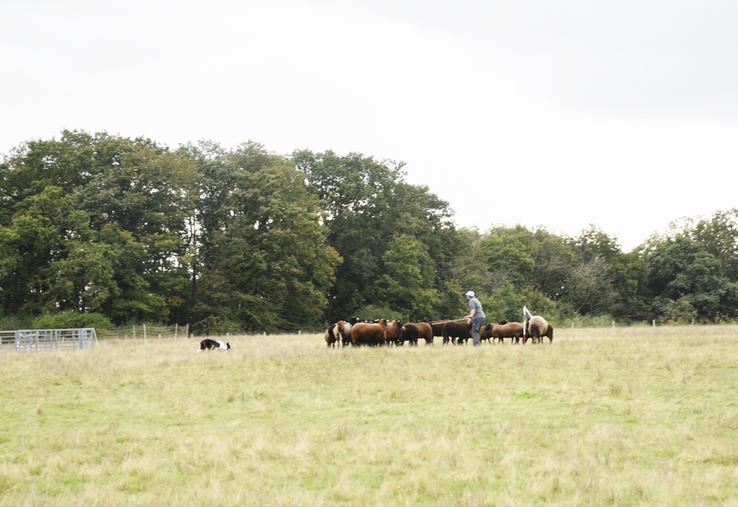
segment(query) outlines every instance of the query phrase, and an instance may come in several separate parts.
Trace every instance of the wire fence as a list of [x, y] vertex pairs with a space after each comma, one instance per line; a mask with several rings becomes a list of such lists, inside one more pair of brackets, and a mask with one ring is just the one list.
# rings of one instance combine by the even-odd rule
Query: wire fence
[[22, 330], [0, 331], [0, 350], [14, 350], [18, 352], [32, 352], [54, 350], [87, 349], [93, 347], [97, 342], [97, 335], [94, 328], [74, 328], [70, 329], [40, 329]]
[[170, 339], [187, 338], [189, 334], [189, 325], [182, 325], [176, 324], [169, 326], [145, 324], [138, 324], [111, 329], [80, 328], [60, 329], [38, 329], [0, 330], [0, 351], [32, 352], [39, 351], [68, 350], [82, 350], [91, 348], [100, 340], [128, 340], [141, 344], [160, 339]]
[[189, 324], [182, 325], [176, 324], [168, 326], [145, 324], [138, 324], [112, 329], [98, 330], [97, 334], [100, 340], [128, 340], [145, 342], [149, 340], [179, 338], [187, 338], [189, 335]]

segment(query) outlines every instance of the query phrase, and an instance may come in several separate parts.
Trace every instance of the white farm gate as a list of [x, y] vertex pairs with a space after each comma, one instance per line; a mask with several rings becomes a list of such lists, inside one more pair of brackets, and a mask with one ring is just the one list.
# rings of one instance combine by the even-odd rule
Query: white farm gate
[[97, 343], [97, 335], [94, 328], [73, 328], [69, 329], [40, 329], [22, 330], [0, 331], [0, 350], [14, 350], [18, 352], [32, 352], [45, 350], [80, 349], [89, 349]]

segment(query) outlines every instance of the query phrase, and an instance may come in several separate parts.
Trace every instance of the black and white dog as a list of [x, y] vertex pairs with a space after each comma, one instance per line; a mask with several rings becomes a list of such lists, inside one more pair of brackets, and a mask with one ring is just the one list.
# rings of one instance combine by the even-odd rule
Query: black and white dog
[[221, 341], [213, 340], [208, 338], [200, 341], [200, 351], [207, 350], [220, 349], [227, 350], [231, 348], [230, 343]]

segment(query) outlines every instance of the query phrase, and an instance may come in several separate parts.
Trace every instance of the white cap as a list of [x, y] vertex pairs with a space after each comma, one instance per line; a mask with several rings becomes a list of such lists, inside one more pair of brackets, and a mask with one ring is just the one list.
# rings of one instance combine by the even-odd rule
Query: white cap
[[465, 294], [465, 296], [470, 297], [475, 297], [475, 292], [473, 291], [467, 291]]

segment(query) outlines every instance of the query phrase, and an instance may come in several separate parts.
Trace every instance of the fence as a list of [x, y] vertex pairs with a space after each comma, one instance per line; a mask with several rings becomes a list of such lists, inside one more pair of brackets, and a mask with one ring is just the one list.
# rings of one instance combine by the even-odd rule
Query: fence
[[146, 324], [139, 324], [108, 330], [98, 329], [98, 337], [102, 340], [116, 339], [123, 340], [135, 340], [148, 341], [149, 339], [172, 338], [186, 338], [189, 334], [189, 324], [183, 325], [175, 324], [171, 326], [162, 326]]
[[77, 349], [89, 349], [97, 343], [97, 335], [94, 328], [75, 328], [71, 329], [43, 329], [0, 331], [0, 350], [14, 350], [18, 352], [32, 352], [46, 350]]

